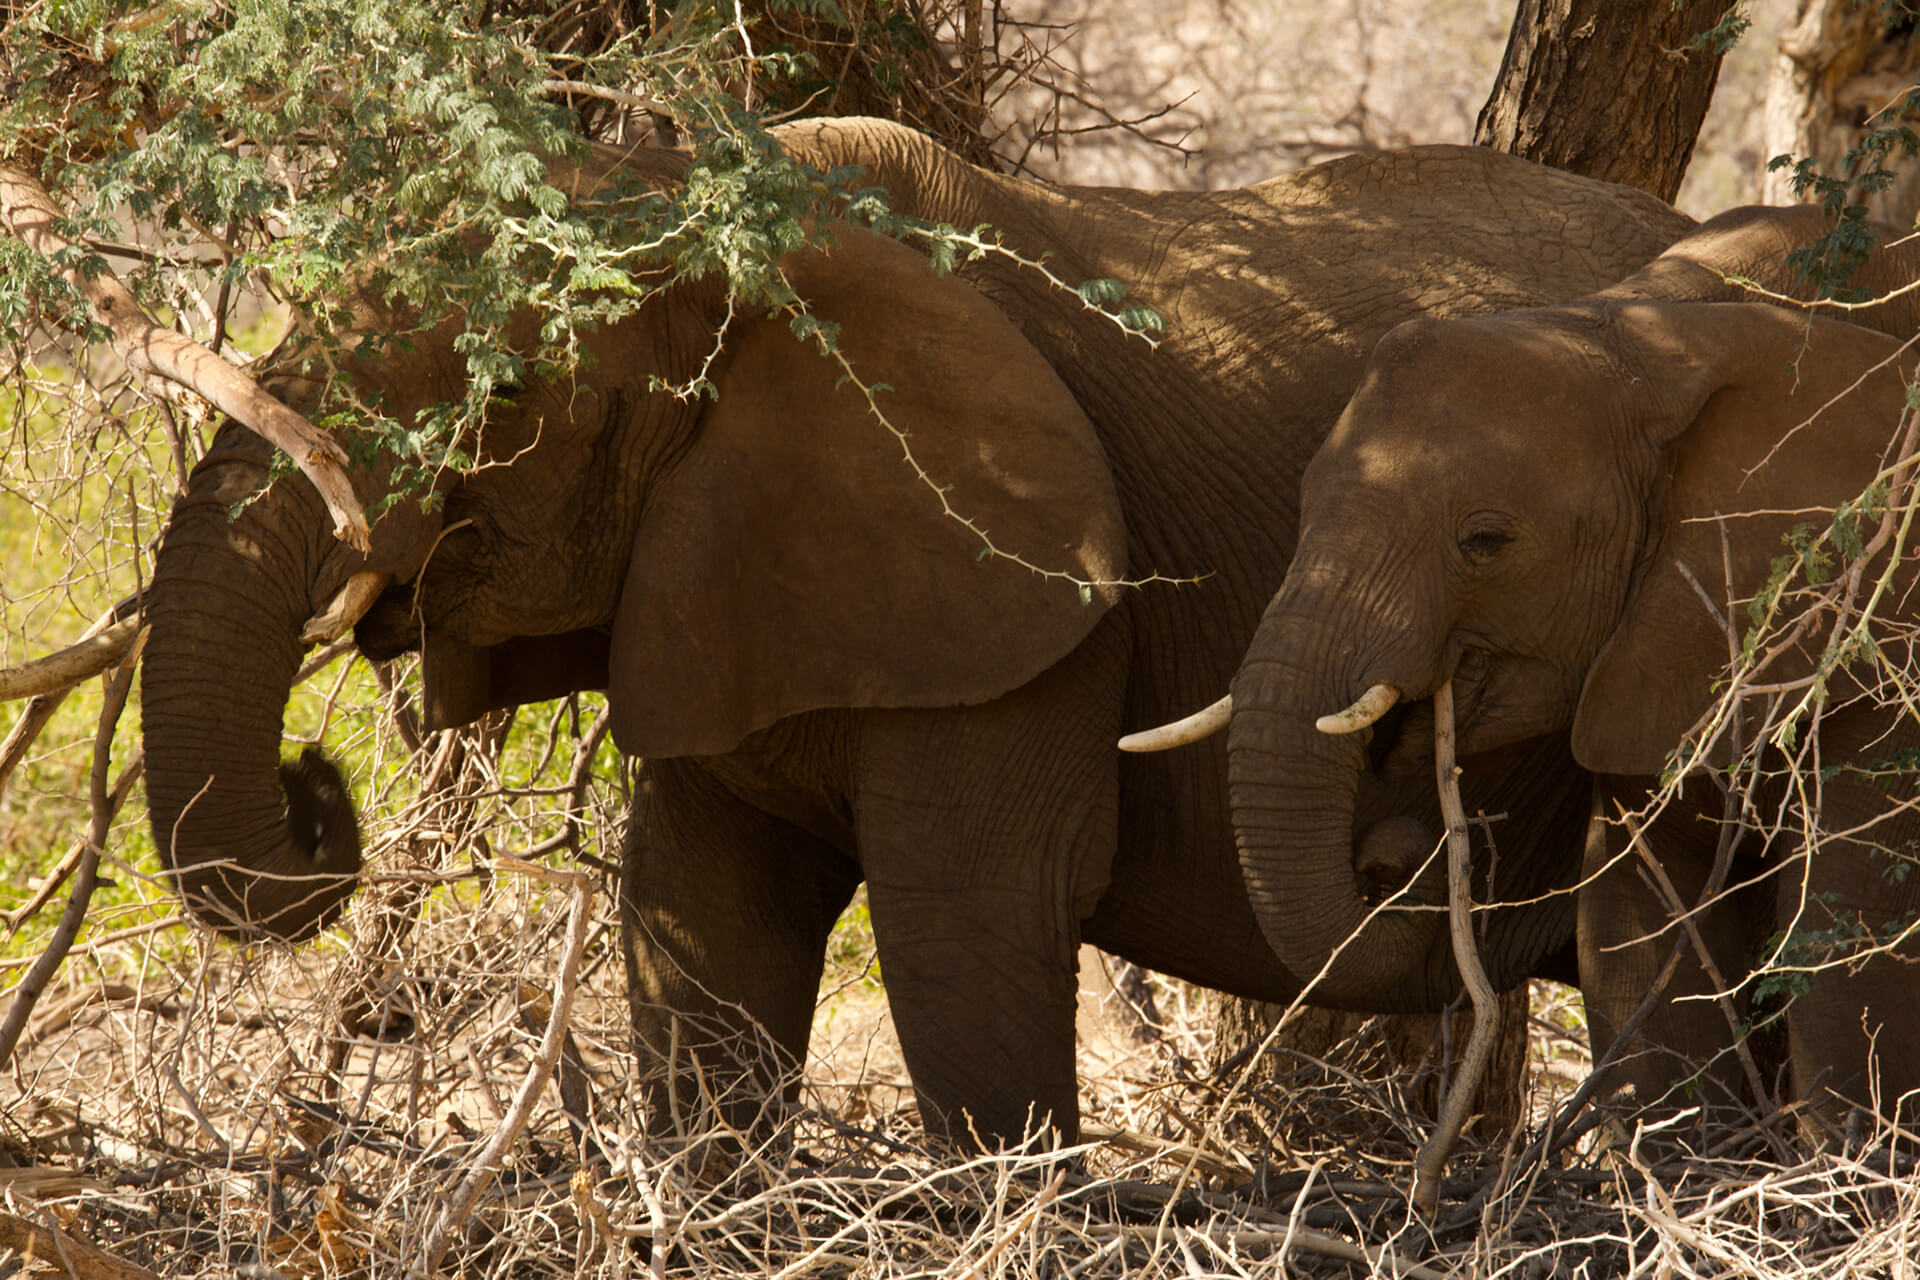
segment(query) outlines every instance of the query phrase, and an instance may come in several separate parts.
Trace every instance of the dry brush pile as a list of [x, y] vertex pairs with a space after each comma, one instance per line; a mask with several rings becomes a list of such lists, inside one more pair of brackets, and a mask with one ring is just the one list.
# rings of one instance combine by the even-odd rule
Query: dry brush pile
[[[1205, 998], [1156, 979], [1150, 1020], [1121, 1011], [1125, 1054], [1083, 1055], [1087, 1142], [1068, 1153], [1033, 1149], [964, 1158], [926, 1148], [880, 1018], [871, 939], [853, 921], [837, 935], [801, 1105], [756, 1146], [739, 1134], [663, 1133], [637, 1110], [609, 872], [630, 781], [591, 702], [530, 708], [470, 731], [419, 736], [406, 712], [405, 672], [367, 673], [356, 658], [325, 650], [314, 661], [307, 721], [359, 751], [374, 875], [343, 926], [312, 947], [238, 949], [180, 922], [121, 819], [101, 864], [122, 905], [101, 913], [25, 1021], [0, 1083], [0, 1274], [297, 1276], [751, 1274], [798, 1276], [1685, 1275], [1909, 1275], [1920, 1233], [1911, 1135], [1868, 1118], [1820, 1151], [1808, 1146], [1791, 1108], [1757, 1112], [1695, 1151], [1589, 1107], [1576, 999], [1536, 995], [1530, 1120], [1512, 1133], [1468, 1134], [1428, 1219], [1410, 1209], [1411, 1168], [1431, 1126], [1415, 1073], [1390, 1066], [1366, 1030], [1322, 1060], [1286, 1052], [1210, 1070]], [[50, 940], [58, 869], [11, 892], [10, 994]], [[36, 793], [76, 783], [88, 752], [79, 742], [38, 746]]]

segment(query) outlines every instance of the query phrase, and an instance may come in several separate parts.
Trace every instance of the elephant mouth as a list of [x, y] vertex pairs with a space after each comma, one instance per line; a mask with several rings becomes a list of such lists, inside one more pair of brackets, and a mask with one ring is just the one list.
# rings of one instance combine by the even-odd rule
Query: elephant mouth
[[[1366, 756], [1368, 770], [1384, 781], [1399, 782], [1408, 780], [1422, 758], [1430, 760], [1430, 735], [1422, 735], [1413, 722], [1422, 718], [1429, 727], [1431, 723], [1431, 703], [1427, 701], [1403, 702], [1397, 704], [1371, 727]], [[1422, 707], [1426, 709], [1424, 718], [1420, 715]]]
[[[1401, 700], [1370, 726], [1365, 758], [1370, 771], [1384, 781], [1397, 786], [1423, 783], [1433, 777], [1435, 716], [1432, 695]], [[1453, 684], [1455, 712], [1454, 734], [1463, 754], [1472, 754], [1472, 743], [1500, 721], [1497, 697], [1493, 696], [1495, 665], [1490, 650], [1467, 644], [1442, 669], [1448, 673], [1442, 680]]]

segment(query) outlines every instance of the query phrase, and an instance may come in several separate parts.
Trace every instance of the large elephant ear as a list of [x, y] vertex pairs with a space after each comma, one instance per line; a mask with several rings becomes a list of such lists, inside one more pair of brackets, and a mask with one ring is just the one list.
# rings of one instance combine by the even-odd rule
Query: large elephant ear
[[[835, 323], [846, 366], [796, 338], [783, 317], [734, 325], [727, 335], [716, 400], [703, 413], [694, 441], [649, 493], [613, 626], [609, 689], [614, 735], [624, 751], [653, 756], [725, 753], [754, 731], [793, 713], [828, 707], [902, 707], [981, 703], [1021, 685], [1061, 658], [1083, 639], [1115, 597], [1112, 587], [1083, 592], [1072, 580], [1112, 583], [1126, 568], [1121, 510], [1100, 442], [1066, 385], [1006, 317], [962, 282], [935, 275], [924, 258], [888, 240], [842, 228], [834, 251], [790, 257], [787, 274], [816, 317]], [[981, 535], [1023, 562], [990, 553]]]
[[[1639, 304], [1616, 310], [1616, 323], [1658, 354], [1642, 366], [1650, 383], [1647, 448], [1664, 450], [1649, 519], [1655, 525], [1619, 622], [1587, 674], [1573, 729], [1574, 756], [1582, 766], [1603, 773], [1649, 775], [1661, 772], [1679, 741], [1708, 712], [1731, 657], [1728, 624], [1743, 637], [1752, 625], [1748, 604], [1769, 581], [1776, 558], [1788, 553], [1782, 540], [1800, 525], [1824, 532], [1837, 505], [1859, 497], [1889, 460], [1905, 405], [1897, 342], [1859, 327], [1755, 304]], [[1821, 629], [1772, 662], [1759, 678], [1770, 685], [1809, 674], [1827, 638]]]

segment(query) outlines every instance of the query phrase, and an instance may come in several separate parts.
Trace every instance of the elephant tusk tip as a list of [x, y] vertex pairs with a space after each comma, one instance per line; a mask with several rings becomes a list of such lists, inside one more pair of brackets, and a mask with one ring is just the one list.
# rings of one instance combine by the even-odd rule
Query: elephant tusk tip
[[1337, 713], [1319, 717], [1314, 724], [1319, 733], [1330, 735], [1345, 735], [1370, 727], [1399, 701], [1399, 691], [1389, 684], [1375, 684], [1350, 706]]
[[1231, 695], [1227, 695], [1207, 707], [1180, 720], [1122, 737], [1117, 744], [1120, 750], [1132, 753], [1146, 753], [1162, 751], [1201, 740], [1219, 731], [1229, 723], [1232, 704]]
[[390, 582], [390, 574], [373, 571], [362, 571], [351, 576], [327, 607], [308, 621], [302, 630], [301, 641], [305, 644], [325, 643], [338, 638], [359, 621]]

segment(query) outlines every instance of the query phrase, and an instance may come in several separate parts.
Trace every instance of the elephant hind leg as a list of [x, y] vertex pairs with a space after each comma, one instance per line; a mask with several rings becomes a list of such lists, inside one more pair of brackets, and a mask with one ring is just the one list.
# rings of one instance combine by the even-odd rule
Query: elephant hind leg
[[697, 763], [671, 760], [648, 763], [624, 855], [621, 912], [636, 1051], [643, 1063], [643, 1094], [652, 1133], [695, 1139], [722, 1125], [747, 1134], [767, 1132], [781, 1103], [792, 1101], [805, 1059], [828, 935], [859, 883], [854, 863], [813, 834], [748, 805]]

